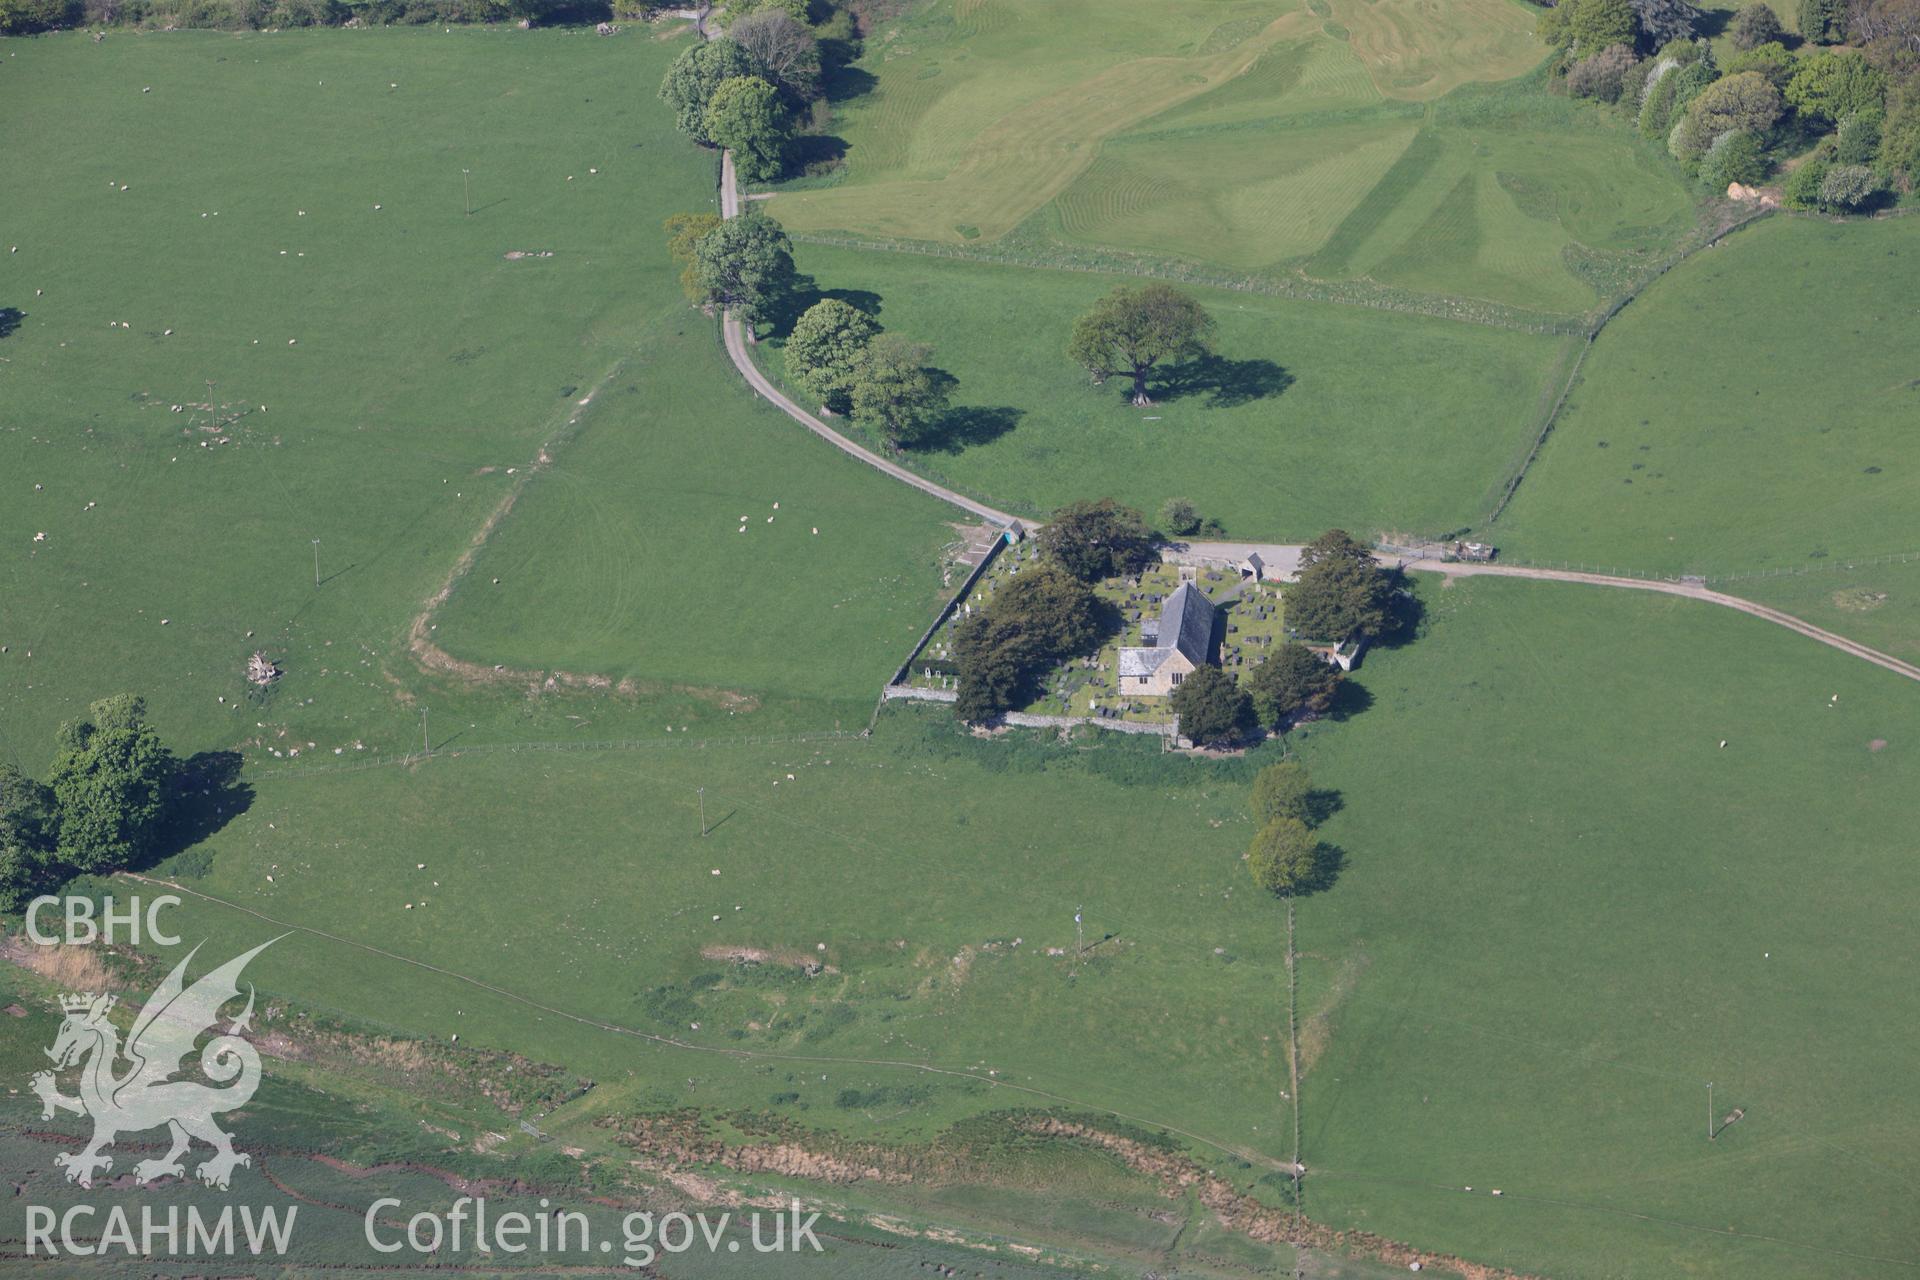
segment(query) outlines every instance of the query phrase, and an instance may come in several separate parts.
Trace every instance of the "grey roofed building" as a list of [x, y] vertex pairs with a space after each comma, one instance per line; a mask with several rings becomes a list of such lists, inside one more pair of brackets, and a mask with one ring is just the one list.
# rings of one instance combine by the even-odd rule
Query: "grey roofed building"
[[1118, 673], [1122, 678], [1151, 676], [1172, 653], [1171, 649], [1128, 647], [1119, 650]]
[[1188, 673], [1208, 663], [1216, 612], [1215, 606], [1194, 583], [1182, 583], [1164, 602], [1153, 647], [1126, 647], [1119, 649], [1117, 669], [1121, 693], [1165, 695]]
[[1163, 607], [1158, 635], [1160, 647], [1176, 649], [1197, 667], [1207, 662], [1216, 611], [1215, 607], [1194, 583], [1182, 583], [1166, 600]]

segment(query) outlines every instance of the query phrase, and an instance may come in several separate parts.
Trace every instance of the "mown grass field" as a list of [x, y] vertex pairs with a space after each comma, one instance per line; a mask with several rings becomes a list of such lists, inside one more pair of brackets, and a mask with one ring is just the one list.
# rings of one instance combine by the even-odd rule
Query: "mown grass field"
[[[1499, 0], [1391, 6], [1349, 3], [1245, 14], [1194, 43], [1188, 6], [1153, 6], [1162, 21], [1156, 46], [1178, 54], [1111, 64], [1105, 41], [1086, 42], [1076, 6], [1021, 11], [996, 0], [930, 5], [886, 26], [859, 67], [874, 83], [836, 105], [836, 127], [848, 145], [844, 171], [778, 194], [770, 208], [796, 231], [933, 242], [1043, 263], [1106, 250], [1176, 269], [1202, 268], [1449, 298], [1547, 316], [1582, 315], [1619, 287], [1619, 276], [1660, 257], [1690, 228], [1691, 198], [1668, 164], [1611, 115], [1548, 95], [1536, 76], [1516, 81], [1541, 60], [1528, 9]], [[1133, 5], [1103, 6], [1101, 24], [1124, 28], [1138, 17]]]
[[[925, 619], [947, 514], [793, 432], [737, 386], [709, 322], [684, 306], [655, 228], [666, 213], [710, 204], [713, 162], [683, 145], [646, 91], [678, 46], [648, 37], [437, 29], [430, 32], [68, 36], [12, 42], [3, 66], [11, 126], [0, 146], [8, 172], [34, 175], [34, 194], [10, 213], [0, 301], [26, 314], [1, 344], [0, 681], [8, 691], [0, 748], [32, 769], [44, 765], [53, 725], [113, 689], [141, 688], [168, 738], [190, 750], [254, 737], [323, 754], [406, 750], [420, 741], [422, 703], [433, 704], [442, 728], [512, 738], [618, 737], [715, 716], [760, 702], [760, 724], [857, 714]], [[586, 709], [421, 673], [406, 647], [410, 625], [501, 502], [524, 483], [496, 557], [484, 556], [428, 635], [461, 660], [594, 676], [646, 676], [664, 714], [615, 698]], [[287, 674], [265, 709], [244, 702], [243, 664], [255, 647], [283, 662]], [[72, 86], [93, 85], [92, 125], [78, 140], [66, 124]], [[539, 559], [519, 552], [522, 520], [542, 538]], [[676, 693], [727, 685], [743, 702]], [[783, 496], [794, 524], [763, 524]], [[464, 214], [463, 169], [472, 169], [472, 216]], [[752, 534], [732, 532], [742, 511], [755, 512]], [[785, 661], [808, 651], [836, 662]]]
[[[933, 363], [958, 378], [953, 402], [963, 410], [938, 441], [909, 455], [916, 468], [1008, 507], [1042, 513], [1087, 494], [1115, 496], [1152, 515], [1167, 497], [1188, 496], [1235, 535], [1279, 540], [1311, 538], [1328, 527], [1451, 529], [1484, 515], [1508, 468], [1517, 464], [1548, 405], [1542, 399], [1567, 338], [1220, 290], [1196, 291], [1220, 323], [1216, 346], [1226, 365], [1201, 386], [1163, 389], [1151, 409], [1133, 409], [1116, 382], [1097, 389], [1064, 352], [1074, 319], [1119, 281], [1105, 275], [957, 262], [904, 253], [873, 253], [802, 244], [798, 263], [824, 289], [868, 296], [885, 328], [934, 345]], [[776, 378], [784, 370], [778, 341], [760, 344], [760, 363]]]
[[1711, 574], [1822, 563], [1830, 559], [1910, 550], [1920, 499], [1911, 459], [1913, 422], [1920, 398], [1910, 339], [1920, 318], [1909, 282], [1920, 250], [1920, 225], [1904, 218], [1854, 226], [1776, 217], [1737, 234], [1653, 284], [1606, 328], [1545, 448], [1494, 531], [1494, 540], [1518, 556]]
[[[1425, 592], [1428, 631], [1413, 647], [1372, 655], [1359, 679], [1371, 708], [1294, 741], [1341, 807], [1324, 831], [1345, 857], [1337, 884], [1299, 907], [1307, 1206], [1319, 1218], [1546, 1275], [1804, 1275], [1810, 1266], [1889, 1276], [1914, 1252], [1905, 1199], [1920, 1116], [1884, 1079], [1912, 1048], [1913, 867], [1900, 853], [1914, 771], [1910, 691], [1889, 674], [1708, 605], [1570, 587], [1482, 580]], [[1244, 887], [1244, 772], [1106, 742], [1076, 749], [967, 740], [934, 713], [889, 713], [875, 738], [763, 748], [681, 747], [557, 757], [446, 753], [423, 767], [269, 782], [194, 889], [346, 939], [294, 936], [256, 963], [271, 990], [418, 1033], [513, 1047], [600, 1080], [588, 1098], [542, 1123], [562, 1135], [629, 1108], [760, 1109], [848, 1137], [926, 1141], [966, 1114], [1067, 1098], [1270, 1158], [1286, 1156], [1284, 916]], [[209, 904], [189, 904], [184, 922], [235, 947], [280, 927]], [[1709, 1148], [1702, 1132], [1705, 1080], [1747, 1117]], [[533, 1007], [360, 948], [429, 961], [537, 1003]], [[1072, 957], [1075, 908], [1099, 944], [1085, 961]], [[1664, 655], [1656, 670], [1616, 639], [1625, 634]], [[668, 1045], [572, 1021], [577, 1016], [678, 1042]], [[774, 958], [744, 969], [724, 957], [749, 946]], [[696, 786], [718, 826], [699, 837]], [[876, 1063], [938, 1065], [960, 1078]]]

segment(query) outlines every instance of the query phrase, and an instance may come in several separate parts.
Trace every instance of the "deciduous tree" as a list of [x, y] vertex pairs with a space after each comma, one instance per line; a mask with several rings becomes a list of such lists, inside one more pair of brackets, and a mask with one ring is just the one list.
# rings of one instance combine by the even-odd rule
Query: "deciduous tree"
[[668, 237], [668, 250], [672, 258], [683, 265], [680, 281], [683, 292], [690, 301], [700, 305], [708, 301], [701, 282], [697, 262], [698, 243], [723, 220], [715, 213], [679, 213], [664, 219], [663, 228]]
[[1257, 723], [1251, 701], [1232, 675], [1216, 666], [1205, 665], [1190, 673], [1175, 687], [1169, 700], [1171, 709], [1179, 718], [1180, 732], [1198, 745], [1215, 746], [1231, 745], [1243, 740], [1253, 732]]
[[677, 126], [697, 143], [713, 145], [707, 122], [708, 107], [719, 85], [732, 78], [757, 75], [761, 69], [752, 55], [734, 41], [723, 37], [715, 40], [696, 42], [683, 51], [670, 66], [659, 89], [659, 97], [673, 109]]
[[1189, 536], [1199, 531], [1202, 523], [1202, 516], [1198, 509], [1188, 498], [1169, 498], [1163, 503], [1159, 513], [1160, 522], [1165, 531], [1176, 536]]
[[774, 319], [787, 304], [794, 286], [795, 272], [789, 239], [777, 221], [752, 205], [738, 216], [721, 222], [696, 243], [694, 266], [702, 299], [732, 308], [743, 324], [756, 331]]
[[1771, 5], [1758, 0], [1739, 9], [1731, 25], [1731, 42], [1737, 50], [1747, 51], [1772, 42], [1778, 42], [1783, 34], [1783, 27]]
[[931, 431], [948, 409], [947, 378], [927, 366], [933, 348], [888, 333], [870, 339], [857, 366], [849, 394], [853, 418], [879, 433], [888, 448], [896, 450], [917, 443]]
[[764, 7], [737, 18], [728, 27], [727, 36], [754, 57], [776, 83], [799, 100], [810, 99], [818, 94], [820, 64], [816, 38], [809, 27], [784, 9]]
[[851, 393], [869, 342], [879, 331], [879, 325], [870, 316], [839, 299], [825, 299], [809, 308], [798, 320], [785, 345], [784, 356], [788, 376], [819, 403], [832, 411], [843, 412], [849, 408]]
[[1777, 87], [1784, 88], [1796, 70], [1797, 59], [1777, 40], [1755, 46], [1730, 58], [1725, 66], [1728, 74], [1756, 72], [1764, 76]]
[[1880, 180], [1871, 168], [1857, 164], [1836, 164], [1826, 171], [1820, 185], [1820, 203], [1833, 211], [1852, 211], [1870, 202], [1883, 189]]
[[1288, 818], [1310, 825], [1312, 785], [1308, 769], [1297, 761], [1287, 760], [1267, 766], [1256, 775], [1251, 792], [1250, 805], [1254, 821], [1261, 826], [1280, 818]]
[[783, 170], [786, 150], [792, 135], [791, 121], [772, 84], [757, 75], [730, 77], [717, 87], [706, 111], [706, 132], [713, 143], [732, 152], [736, 171], [743, 180], [754, 182], [776, 179]]
[[132, 695], [120, 695], [93, 703], [84, 718], [63, 725], [58, 736], [58, 750], [47, 780], [57, 812], [57, 854], [63, 862], [80, 871], [104, 871], [126, 866], [151, 852], [164, 815], [175, 767], [174, 758], [146, 720], [144, 701]]
[[1886, 76], [1853, 50], [1820, 50], [1803, 59], [1786, 87], [1785, 97], [1802, 115], [1830, 126], [1856, 113], [1883, 111], [1887, 84]]
[[1608, 103], [1620, 100], [1625, 74], [1635, 66], [1637, 60], [1632, 50], [1624, 44], [1611, 45], [1574, 63], [1567, 71], [1567, 89], [1572, 96], [1594, 98]]
[[1636, 41], [1636, 20], [1634, 7], [1630, 0], [1561, 0], [1536, 18], [1536, 29], [1541, 38], [1556, 49], [1584, 56], [1614, 44], [1634, 45]]
[[54, 843], [52, 801], [49, 790], [11, 765], [0, 765], [0, 910], [14, 912], [47, 887]]
[[1643, 47], [1656, 49], [1672, 41], [1691, 38], [1697, 29], [1701, 14], [1699, 10], [1685, 0], [1629, 0], [1635, 23], [1642, 37]]
[[1149, 405], [1148, 379], [1154, 368], [1206, 354], [1215, 322], [1199, 302], [1184, 292], [1161, 282], [1138, 286], [1119, 285], [1076, 321], [1068, 349], [1070, 357], [1087, 369], [1097, 384], [1124, 374], [1132, 379], [1132, 404]]
[[1726, 76], [1707, 88], [1689, 104], [1683, 126], [1675, 131], [1673, 152], [1680, 159], [1696, 159], [1722, 134], [1736, 131], [1763, 136], [1778, 119], [1784, 109], [1780, 91], [1759, 71], [1747, 71]]
[[1310, 886], [1317, 869], [1318, 859], [1318, 844], [1308, 827], [1296, 818], [1282, 817], [1269, 822], [1258, 831], [1248, 848], [1247, 861], [1250, 873], [1259, 887], [1278, 896], [1289, 897]]

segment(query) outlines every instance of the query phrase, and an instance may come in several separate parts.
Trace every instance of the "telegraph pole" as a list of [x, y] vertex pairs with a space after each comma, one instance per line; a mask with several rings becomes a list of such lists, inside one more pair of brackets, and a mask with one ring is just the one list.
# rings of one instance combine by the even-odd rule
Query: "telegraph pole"
[[463, 168], [463, 188], [465, 216], [471, 217], [470, 179], [470, 169]]
[[423, 705], [422, 712], [423, 750], [426, 755], [431, 756], [431, 744], [428, 726], [428, 708]]
[[1707, 1090], [1708, 1124], [1707, 1128], [1709, 1140], [1712, 1141], [1716, 1139], [1715, 1123], [1712, 1099], [1713, 1082], [1707, 1082]]
[[1074, 920], [1076, 927], [1076, 956], [1083, 955], [1084, 949], [1083, 910], [1077, 906]]
[[316, 537], [311, 540], [313, 548], [314, 564], [314, 578], [316, 590], [321, 586], [319, 551], [320, 539]]
[[708, 830], [704, 810], [704, 786], [697, 788], [700, 807], [700, 833], [703, 838], [708, 834]]

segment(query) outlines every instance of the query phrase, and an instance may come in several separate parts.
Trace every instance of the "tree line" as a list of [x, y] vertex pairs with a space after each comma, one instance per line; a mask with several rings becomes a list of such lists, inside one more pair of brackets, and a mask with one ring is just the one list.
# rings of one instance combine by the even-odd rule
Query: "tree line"
[[1756, 0], [1734, 14], [1728, 31], [1735, 51], [1722, 66], [1703, 34], [1704, 15], [1684, 0], [1561, 0], [1541, 16], [1537, 30], [1557, 52], [1555, 67], [1570, 95], [1612, 103], [1635, 116], [1643, 137], [1664, 143], [1670, 155], [1709, 188], [1765, 182], [1794, 157], [1802, 157], [1785, 177], [1783, 195], [1788, 206], [1840, 213], [1867, 211], [1912, 190], [1920, 174], [1920, 0], [1799, 0], [1800, 37], [1788, 34], [1771, 6]]
[[[760, 333], [787, 327], [782, 355], [787, 383], [815, 402], [825, 416], [847, 415], [871, 432], [885, 450], [896, 453], [931, 443], [943, 435], [957, 378], [932, 364], [932, 345], [886, 331], [874, 316], [842, 298], [824, 297], [799, 310], [813, 283], [796, 270], [791, 242], [778, 220], [751, 203], [732, 220], [710, 213], [677, 213], [663, 223], [669, 255], [682, 265], [681, 283], [687, 298], [697, 305], [730, 308], [755, 341]], [[1131, 403], [1150, 404], [1149, 379], [1157, 373], [1212, 356], [1214, 319], [1191, 295], [1161, 282], [1140, 286], [1118, 285], [1076, 320], [1068, 336], [1067, 354], [1097, 386], [1116, 378], [1127, 378]], [[1171, 532], [1183, 536], [1219, 525], [1204, 520], [1188, 499], [1172, 499], [1162, 511]], [[714, 41], [687, 54], [698, 56], [725, 42]]]
[[697, 143], [732, 151], [738, 177], [747, 182], [774, 181], [807, 162], [800, 143], [803, 137], [819, 138], [831, 115], [824, 90], [829, 69], [854, 55], [858, 37], [850, 15], [838, 7], [801, 0], [739, 0], [724, 7], [727, 23], [724, 35], [692, 44], [671, 64], [659, 88], [659, 97], [672, 108], [678, 128]]

